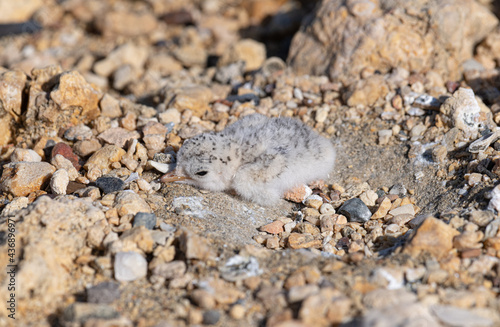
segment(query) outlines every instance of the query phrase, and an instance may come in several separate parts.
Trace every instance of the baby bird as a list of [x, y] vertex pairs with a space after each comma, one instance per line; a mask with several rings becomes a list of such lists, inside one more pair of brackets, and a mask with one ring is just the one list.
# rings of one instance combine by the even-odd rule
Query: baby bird
[[269, 118], [260, 114], [253, 114], [244, 117], [217, 134], [212, 132], [201, 134], [185, 141], [177, 155], [177, 167], [173, 174], [163, 175], [162, 182], [168, 182], [181, 180], [197, 187], [213, 191], [222, 191], [233, 190], [242, 198], [264, 206], [276, 205], [285, 192], [297, 186], [328, 177], [333, 167], [335, 159], [335, 151], [331, 142], [318, 134], [300, 121], [290, 118]]

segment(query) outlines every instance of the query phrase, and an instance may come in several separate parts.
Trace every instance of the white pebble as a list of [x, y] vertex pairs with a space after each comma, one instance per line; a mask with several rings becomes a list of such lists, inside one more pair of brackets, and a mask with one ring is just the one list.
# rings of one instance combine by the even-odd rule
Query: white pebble
[[16, 148], [12, 153], [10, 158], [11, 162], [41, 162], [42, 159], [40, 155], [37, 154], [34, 150], [28, 149]]
[[139, 189], [144, 191], [148, 192], [152, 190], [152, 186], [145, 180], [142, 178], [141, 178], [137, 180], [137, 183], [139, 187]]
[[57, 169], [52, 176], [50, 181], [50, 185], [51, 189], [54, 194], [61, 195], [66, 194], [67, 187], [69, 183], [69, 177], [68, 172], [64, 169]]
[[329, 213], [334, 214], [335, 212], [335, 211], [334, 207], [330, 204], [329, 203], [326, 203], [322, 204], [319, 210], [321, 214], [324, 214]]
[[120, 252], [115, 255], [114, 267], [114, 271], [115, 279], [119, 281], [133, 281], [146, 276], [147, 272], [147, 262], [145, 258], [138, 253], [134, 252]]

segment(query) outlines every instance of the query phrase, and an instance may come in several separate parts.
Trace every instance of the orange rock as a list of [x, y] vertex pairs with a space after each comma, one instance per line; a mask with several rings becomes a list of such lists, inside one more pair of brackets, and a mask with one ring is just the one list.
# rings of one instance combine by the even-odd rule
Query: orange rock
[[284, 199], [285, 199], [292, 202], [298, 203], [302, 203], [308, 196], [312, 194], [312, 191], [308, 186], [304, 185], [300, 185], [300, 186], [294, 188], [288, 191], [284, 194]]
[[444, 257], [452, 250], [453, 244], [453, 238], [460, 233], [459, 232], [440, 220], [433, 217], [427, 217], [424, 221], [418, 228], [414, 236], [404, 248], [404, 252], [414, 256], [416, 256], [422, 252], [427, 252], [439, 259]]
[[293, 249], [310, 248], [318, 248], [322, 245], [321, 240], [315, 240], [312, 235], [296, 233], [291, 233], [288, 239], [288, 243], [289, 247]]
[[278, 220], [263, 226], [260, 229], [261, 231], [266, 232], [272, 234], [278, 234], [284, 231], [283, 230], [284, 223], [281, 221]]

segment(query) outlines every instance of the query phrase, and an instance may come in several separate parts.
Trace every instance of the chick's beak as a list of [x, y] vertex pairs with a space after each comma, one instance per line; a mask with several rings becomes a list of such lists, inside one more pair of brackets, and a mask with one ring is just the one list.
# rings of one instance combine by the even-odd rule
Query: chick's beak
[[160, 179], [161, 182], [164, 183], [174, 182], [186, 180], [190, 179], [189, 177], [178, 174], [180, 175], [178, 175], [176, 170], [173, 171], [168, 173], [162, 176]]

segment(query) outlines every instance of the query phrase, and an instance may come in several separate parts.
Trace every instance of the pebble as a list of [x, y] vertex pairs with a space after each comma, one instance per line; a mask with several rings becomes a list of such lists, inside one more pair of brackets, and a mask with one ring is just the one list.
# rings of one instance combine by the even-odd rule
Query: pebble
[[244, 318], [246, 311], [245, 307], [243, 305], [239, 304], [236, 304], [232, 306], [229, 312], [230, 316], [234, 319], [236, 320], [240, 320]]
[[452, 306], [444, 305], [431, 305], [431, 311], [437, 316], [439, 320], [447, 325], [452, 326], [458, 327], [479, 326], [494, 326], [494, 321], [488, 318], [479, 315], [469, 310]]
[[87, 161], [84, 165], [84, 167], [88, 172], [92, 168], [96, 168], [100, 169], [104, 173], [109, 172], [112, 164], [121, 160], [122, 156], [126, 154], [125, 150], [115, 145], [106, 145], [100, 149], [95, 152]]
[[112, 118], [118, 118], [122, 116], [122, 111], [119, 104], [119, 101], [115, 98], [107, 93], [106, 92], [100, 102], [101, 114], [102, 116]]
[[323, 203], [323, 199], [318, 195], [315, 194], [313, 195], [308, 196], [304, 202], [304, 203], [306, 206], [314, 209], [319, 210], [319, 209]]
[[69, 180], [71, 181], [75, 181], [79, 176], [78, 172], [70, 161], [58, 153], [57, 155], [52, 158], [51, 163], [57, 169], [63, 169], [67, 171]]
[[126, 215], [134, 215], [140, 212], [151, 212], [151, 209], [145, 200], [138, 194], [134, 192], [129, 190], [124, 190], [126, 191], [121, 191], [117, 193], [114, 202], [114, 206], [117, 210], [119, 216], [122, 217]]
[[158, 118], [160, 123], [164, 124], [173, 123], [177, 125], [181, 123], [181, 113], [175, 108], [170, 108], [163, 112], [158, 114]]
[[368, 190], [364, 192], [358, 197], [368, 206], [375, 206], [376, 202], [377, 198], [378, 200], [378, 195], [375, 191], [371, 190]]
[[320, 247], [322, 243], [320, 239], [315, 239], [312, 235], [297, 233], [291, 233], [288, 238], [288, 246], [293, 249], [312, 248], [318, 248]]
[[379, 130], [378, 133], [378, 141], [380, 145], [385, 145], [389, 143], [389, 141], [393, 134], [393, 131], [389, 129], [384, 129], [386, 130]]
[[134, 217], [133, 223], [133, 227], [139, 226], [143, 226], [150, 230], [154, 229], [156, 225], [157, 218], [155, 214], [154, 213], [138, 212]]
[[442, 221], [432, 217], [427, 217], [416, 231], [412, 239], [405, 245], [404, 252], [416, 257], [420, 252], [427, 252], [439, 259], [447, 255], [453, 246], [453, 238], [459, 234], [459, 232]]
[[289, 201], [297, 203], [302, 203], [313, 193], [311, 189], [307, 186], [306, 185], [302, 185], [288, 191], [284, 194], [284, 198]]
[[377, 210], [377, 211], [374, 212], [371, 218], [372, 219], [377, 219], [385, 217], [391, 208], [392, 204], [390, 199], [388, 198], [390, 197], [384, 197]]
[[83, 124], [80, 124], [76, 126], [73, 126], [67, 129], [64, 134], [64, 138], [70, 141], [78, 141], [87, 140], [93, 137], [93, 134], [91, 128]]
[[51, 158], [53, 158], [57, 155], [60, 154], [71, 162], [76, 170], [78, 171], [81, 167], [78, 156], [74, 154], [72, 148], [68, 145], [65, 143], [60, 142], [55, 145], [52, 150], [51, 154]]
[[41, 162], [42, 159], [40, 155], [33, 150], [30, 149], [16, 148], [13, 152], [10, 157], [11, 162]]
[[102, 194], [106, 194], [123, 190], [125, 188], [125, 184], [123, 180], [117, 177], [105, 176], [103, 177], [99, 177], [95, 182], [96, 186], [104, 193]]
[[102, 147], [101, 143], [95, 138], [91, 138], [90, 140], [85, 140], [76, 142], [73, 147], [75, 153], [82, 157], [86, 157], [94, 153]]
[[53, 194], [60, 195], [66, 194], [67, 189], [69, 182], [69, 177], [68, 172], [64, 169], [57, 169], [53, 174], [50, 181], [50, 186]]
[[8, 192], [16, 196], [27, 196], [31, 193], [41, 189], [43, 185], [49, 181], [56, 168], [45, 162], [17, 162], [4, 165], [2, 176], [0, 179], [0, 189], [3, 191]]
[[145, 277], [147, 273], [147, 261], [143, 256], [136, 252], [120, 252], [115, 254], [114, 269], [114, 275], [116, 280], [121, 281], [133, 281]]
[[398, 197], [403, 197], [407, 194], [407, 190], [404, 185], [400, 184], [396, 184], [392, 186], [389, 192], [389, 194], [396, 195], [400, 196]]
[[203, 313], [203, 321], [202, 319], [203, 324], [210, 325], [214, 325], [218, 323], [220, 319], [221, 314], [220, 313], [218, 310], [208, 310]]
[[283, 228], [284, 224], [282, 221], [277, 220], [273, 222], [263, 226], [260, 229], [260, 231], [269, 233], [270, 234], [278, 234], [282, 232], [283, 232]]
[[177, 260], [169, 262], [162, 263], [153, 268], [152, 272], [152, 276], [155, 276], [155, 278], [160, 277], [166, 280], [170, 280], [176, 278], [182, 277], [186, 273], [187, 267], [184, 261]]
[[328, 203], [323, 203], [319, 209], [319, 212], [322, 214], [334, 214], [335, 212], [335, 210], [333, 206], [332, 205]]
[[390, 214], [394, 216], [403, 215], [409, 215], [414, 216], [415, 214], [414, 206], [411, 204], [407, 204], [396, 208], [389, 211], [389, 215]]
[[111, 281], [102, 282], [94, 286], [87, 288], [87, 302], [92, 303], [106, 304], [111, 303], [119, 298], [121, 293], [119, 289], [119, 284], [115, 282]]
[[98, 139], [99, 139], [109, 144], [113, 144], [120, 148], [124, 148], [128, 141], [139, 138], [140, 136], [138, 132], [134, 131], [129, 131], [123, 128], [119, 127], [114, 127], [107, 130], [98, 135]]
[[119, 314], [115, 309], [110, 306], [102, 304], [93, 303], [89, 303], [75, 302], [65, 308], [62, 314], [62, 324], [67, 325], [75, 324], [79, 325], [83, 325], [87, 321], [91, 320], [96, 321], [105, 321], [114, 322], [114, 318], [118, 318]]
[[344, 204], [337, 211], [347, 217], [349, 222], [365, 222], [369, 220], [372, 215], [370, 210], [362, 200], [358, 198], [353, 198], [344, 202]]

